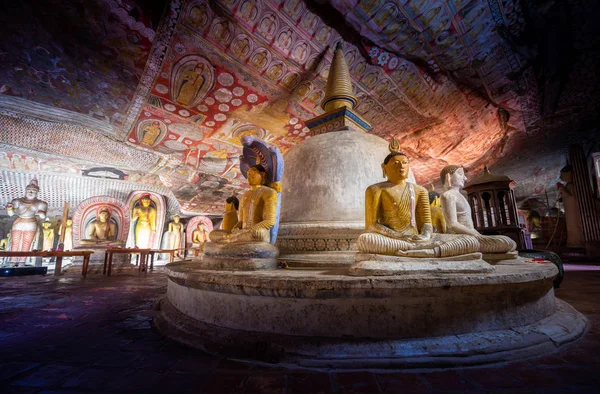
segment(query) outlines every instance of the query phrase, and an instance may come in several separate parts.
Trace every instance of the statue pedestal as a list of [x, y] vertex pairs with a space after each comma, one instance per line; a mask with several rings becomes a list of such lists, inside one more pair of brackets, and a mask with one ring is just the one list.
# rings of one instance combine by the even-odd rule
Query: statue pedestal
[[482, 259], [489, 263], [493, 265], [499, 262], [499, 261], [510, 260], [515, 260], [519, 259], [519, 256], [517, 251], [511, 251], [513, 252], [499, 253], [485, 253], [482, 255]]
[[269, 243], [261, 242], [218, 243], [214, 242], [205, 243], [204, 254], [198, 257], [192, 259], [197, 266], [203, 269], [218, 270], [232, 270], [251, 271], [277, 268], [279, 252], [278, 248]]
[[418, 274], [436, 274], [459, 273], [489, 273], [495, 268], [481, 259], [482, 257], [481, 253], [473, 253], [459, 256], [442, 258], [412, 258], [373, 254], [362, 254], [358, 253], [355, 258], [355, 262], [349, 269], [349, 275], [358, 276], [380, 276], [395, 275]]
[[211, 270], [203, 269], [193, 262], [179, 262], [166, 265], [168, 280], [167, 293], [153, 322], [155, 328], [172, 339], [207, 352], [227, 357], [309, 368], [439, 368], [512, 361], [549, 352], [577, 339], [585, 332], [588, 320], [569, 305], [555, 298], [551, 282], [558, 272], [554, 264], [518, 263], [498, 263], [490, 273], [418, 274], [358, 277], [348, 275], [348, 268], [314, 269], [286, 269], [251, 271]]

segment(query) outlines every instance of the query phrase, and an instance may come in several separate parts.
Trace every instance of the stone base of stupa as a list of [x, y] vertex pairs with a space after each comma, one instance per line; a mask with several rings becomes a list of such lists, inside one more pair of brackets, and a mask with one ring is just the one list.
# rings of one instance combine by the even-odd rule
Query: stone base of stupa
[[192, 261], [167, 264], [168, 285], [166, 296], [160, 301], [154, 323], [155, 329], [174, 340], [209, 353], [232, 358], [308, 368], [428, 368], [476, 365], [517, 360], [550, 352], [580, 337], [587, 327], [586, 318], [566, 303], [555, 298], [552, 282], [558, 271], [553, 264], [521, 263], [497, 263], [489, 273], [410, 274], [395, 276], [349, 276], [347, 268], [325, 269], [280, 269], [253, 271], [205, 270]]
[[274, 246], [269, 243], [257, 242], [221, 243], [211, 242], [205, 244], [204, 253], [191, 259], [195, 268], [210, 270], [253, 271], [267, 269], [274, 269], [278, 267], [278, 260], [279, 250]]
[[349, 275], [358, 276], [383, 276], [396, 275], [419, 274], [479, 273], [488, 273], [493, 271], [494, 267], [488, 263], [482, 260], [482, 253], [475, 253], [443, 258], [414, 258], [373, 254], [357, 253], [355, 256], [355, 262], [349, 269]]
[[280, 225], [276, 246], [280, 249], [279, 261], [286, 264], [290, 267], [334, 267], [349, 266], [353, 263], [357, 248], [356, 242], [358, 237], [364, 230], [364, 221], [350, 222], [317, 222], [308, 222], [286, 223]]

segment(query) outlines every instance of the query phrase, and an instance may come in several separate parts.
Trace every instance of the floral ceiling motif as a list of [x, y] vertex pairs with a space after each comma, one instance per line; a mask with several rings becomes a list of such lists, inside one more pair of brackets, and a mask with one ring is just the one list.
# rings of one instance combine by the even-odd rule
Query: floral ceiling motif
[[[73, 153], [65, 149], [64, 140], [82, 141], [75, 128], [24, 119], [13, 113], [1, 113], [3, 124], [16, 126], [24, 147], [44, 152], [44, 157], [20, 157], [17, 149], [4, 154], [0, 167], [29, 169], [62, 165], [79, 173], [88, 167], [110, 164], [127, 174], [127, 180], [171, 189], [185, 213], [220, 213], [228, 195], [240, 193], [248, 186], [239, 171], [240, 137], [255, 134], [285, 152], [310, 136], [304, 122], [320, 114], [333, 48], [341, 39], [359, 104], [355, 109], [374, 126], [371, 132], [384, 138], [398, 137], [421, 183], [433, 182], [445, 164], [459, 163], [475, 169], [504, 160], [528, 141], [529, 133], [544, 128], [544, 113], [540, 110], [551, 92], [536, 76], [537, 66], [524, 41], [528, 28], [521, 0], [331, 0], [324, 2], [313, 0], [177, 0], [150, 3], [137, 0], [96, 0], [89, 2], [49, 0], [40, 3], [27, 1], [12, 5], [0, 14], [2, 25], [0, 93], [87, 116], [113, 126], [115, 134], [96, 133], [98, 143]], [[522, 195], [542, 192], [554, 181], [555, 166], [533, 165], [535, 174], [524, 174]], [[564, 113], [582, 103], [570, 89], [557, 104], [556, 113]], [[574, 12], [584, 13], [589, 1], [568, 0], [579, 7]], [[598, 64], [598, 56], [585, 59], [587, 70]], [[555, 143], [545, 158], [560, 159]], [[120, 157], [114, 143], [135, 154]], [[35, 132], [43, 129], [55, 137], [40, 137]], [[586, 86], [589, 97], [598, 97], [598, 92]], [[80, 164], [87, 156], [93, 163], [87, 166]], [[597, 109], [597, 104], [587, 103], [587, 110]], [[95, 129], [90, 122], [85, 139]], [[589, 46], [583, 37], [577, 45]], [[0, 142], [12, 144], [8, 135]], [[52, 161], [45, 158], [50, 154], [58, 155]], [[598, 78], [590, 74], [580, 79]]]

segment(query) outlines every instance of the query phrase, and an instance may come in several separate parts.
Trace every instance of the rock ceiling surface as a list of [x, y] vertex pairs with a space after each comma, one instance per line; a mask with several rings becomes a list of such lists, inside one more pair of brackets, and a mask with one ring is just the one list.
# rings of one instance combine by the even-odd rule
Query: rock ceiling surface
[[398, 137], [421, 183], [434, 182], [444, 165], [457, 162], [476, 172], [485, 164], [509, 174], [518, 181], [520, 198], [543, 193], [556, 179], [568, 142], [588, 142], [596, 135], [589, 129], [590, 115], [598, 111], [598, 28], [590, 15], [597, 11], [593, 1], [437, 0], [222, 0], [155, 1], [127, 0], [28, 1], [3, 3], [0, 15], [2, 38], [0, 45], [0, 167], [28, 171], [85, 175], [94, 169], [133, 182], [171, 190], [184, 213], [221, 213], [225, 198], [248, 187], [238, 168], [241, 135], [257, 135], [285, 152], [310, 136], [304, 122], [319, 114], [334, 45], [341, 40], [359, 101], [357, 109], [373, 126], [372, 133], [385, 138]]

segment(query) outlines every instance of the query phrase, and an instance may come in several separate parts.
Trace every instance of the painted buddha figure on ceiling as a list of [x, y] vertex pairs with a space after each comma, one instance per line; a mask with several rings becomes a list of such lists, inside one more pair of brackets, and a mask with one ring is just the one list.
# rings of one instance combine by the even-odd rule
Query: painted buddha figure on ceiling
[[189, 106], [193, 102], [204, 83], [205, 79], [203, 75], [205, 65], [199, 62], [193, 69], [184, 72], [181, 77], [181, 84], [176, 99], [177, 103], [184, 106]]
[[466, 235], [451, 235], [434, 233], [432, 224], [428, 192], [422, 187], [407, 181], [410, 168], [408, 157], [399, 151], [399, 143], [394, 137], [390, 143], [390, 153], [385, 159], [382, 166], [387, 181], [369, 186], [366, 191], [366, 202], [365, 207], [366, 213], [365, 222], [367, 232], [360, 235], [357, 242], [358, 249], [363, 253], [400, 256], [405, 257], [450, 257], [477, 252], [480, 244], [475, 237]]
[[111, 221], [111, 217], [112, 213], [110, 208], [105, 205], [98, 208], [95, 219], [89, 222], [85, 230], [86, 239], [80, 241], [82, 245], [112, 245], [117, 246], [123, 244], [123, 241], [117, 241], [117, 226], [114, 221]]
[[463, 234], [475, 237], [479, 241], [480, 247], [478, 251], [484, 253], [505, 253], [514, 251], [517, 246], [513, 240], [505, 236], [499, 235], [488, 236], [480, 234], [474, 227], [470, 206], [466, 198], [460, 191], [464, 186], [467, 179], [462, 167], [455, 165], [448, 165], [440, 172], [440, 179], [444, 185], [445, 191], [441, 197], [441, 205], [446, 224], [446, 232], [454, 234]]
[[142, 143], [148, 145], [153, 146], [161, 132], [160, 125], [158, 121], [152, 121], [152, 122], [144, 126], [143, 131]]

